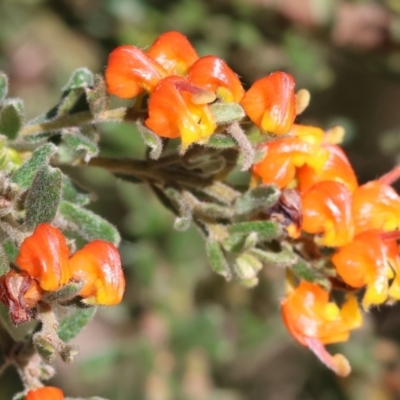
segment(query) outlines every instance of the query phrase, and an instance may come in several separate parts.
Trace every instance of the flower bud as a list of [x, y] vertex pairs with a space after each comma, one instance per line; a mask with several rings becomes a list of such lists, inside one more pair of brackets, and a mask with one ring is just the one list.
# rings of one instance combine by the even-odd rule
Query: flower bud
[[79, 282], [83, 282], [83, 286], [78, 293], [84, 300], [85, 303], [95, 305], [114, 305], [119, 303], [122, 299], [125, 288], [125, 279], [123, 274], [119, 252], [115, 246], [110, 243], [100, 240], [95, 240], [86, 245], [72, 256], [69, 263], [73, 280]]

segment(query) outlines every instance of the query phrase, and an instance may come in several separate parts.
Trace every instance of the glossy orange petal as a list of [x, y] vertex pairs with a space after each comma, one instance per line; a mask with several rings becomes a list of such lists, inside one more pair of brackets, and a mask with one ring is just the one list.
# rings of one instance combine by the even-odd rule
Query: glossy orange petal
[[400, 198], [396, 191], [390, 186], [377, 181], [372, 181], [359, 187], [353, 194], [353, 211], [356, 233], [362, 232], [366, 230], [377, 229], [388, 231], [399, 229], [400, 225]]
[[256, 81], [245, 94], [241, 102], [241, 104], [249, 118], [259, 127], [261, 131], [279, 135], [288, 133], [292, 127], [296, 114], [296, 101], [294, 89], [295, 85], [293, 77], [289, 74], [278, 71]]
[[136, 96], [144, 90], [150, 92], [152, 92], [159, 81], [167, 75], [167, 71], [147, 54], [137, 47], [130, 45], [122, 45], [113, 50], [109, 56], [107, 67], [105, 73], [105, 78], [108, 92], [121, 98], [132, 98]]
[[70, 253], [64, 236], [60, 230], [48, 224], [44, 223], [37, 226], [33, 234], [25, 239], [22, 244], [16, 262], [19, 268], [25, 271], [31, 276], [38, 280], [40, 287], [47, 291], [53, 291], [57, 290], [67, 283], [71, 276], [68, 263], [69, 253]]
[[59, 388], [47, 386], [48, 387], [42, 387], [37, 389], [31, 390], [26, 394], [25, 400], [64, 400], [64, 396], [62, 391]]
[[218, 98], [225, 102], [239, 102], [242, 98], [245, 92], [237, 74], [233, 72], [223, 60], [214, 56], [205, 56], [197, 60], [190, 69], [187, 76], [188, 80], [198, 85], [216, 93]]
[[162, 137], [174, 138], [181, 137], [183, 149], [187, 147], [191, 144], [196, 142], [205, 143], [215, 130], [216, 124], [208, 104], [193, 104], [192, 99], [193, 93], [189, 92], [191, 86], [187, 87], [188, 82], [184, 79], [176, 76], [171, 76], [160, 81], [155, 90], [148, 103], [149, 113], [149, 117], [145, 122], [146, 126], [158, 135]]
[[306, 233], [322, 235], [317, 239], [318, 243], [324, 246], [333, 247], [342, 246], [349, 243], [352, 240], [354, 231], [351, 204], [351, 193], [347, 187], [342, 183], [331, 181], [324, 181], [317, 183], [301, 195], [303, 217], [302, 228]]
[[303, 192], [318, 182], [325, 181], [333, 181], [340, 182], [346, 185], [352, 193], [358, 186], [357, 179], [353, 169], [344, 152], [339, 146], [327, 144], [322, 146], [328, 151], [329, 156], [326, 162], [320, 171], [317, 170], [307, 165], [300, 167], [297, 173], [298, 186], [299, 190]]
[[197, 53], [187, 38], [177, 31], [171, 31], [160, 35], [154, 42], [148, 51], [148, 55], [152, 58], [166, 70], [169, 75], [174, 75], [185, 76], [188, 70], [196, 61], [199, 58]]
[[117, 248], [110, 243], [100, 240], [96, 240], [86, 245], [72, 256], [70, 260], [70, 266], [73, 280], [83, 282], [83, 286], [78, 295], [84, 298], [86, 303], [90, 304], [105, 305], [114, 305], [120, 303], [124, 294], [125, 286], [125, 280], [121, 264], [120, 256]]

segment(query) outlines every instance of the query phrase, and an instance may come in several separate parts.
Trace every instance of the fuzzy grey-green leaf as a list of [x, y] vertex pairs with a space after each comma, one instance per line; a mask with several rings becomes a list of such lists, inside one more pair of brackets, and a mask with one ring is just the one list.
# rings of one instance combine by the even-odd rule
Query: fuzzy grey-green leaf
[[10, 268], [10, 262], [7, 255], [5, 250], [3, 246], [0, 246], [0, 276], [3, 276]]
[[33, 180], [32, 185], [29, 191], [25, 202], [26, 214], [26, 220], [27, 226], [31, 229], [42, 223], [50, 223], [55, 217], [61, 200], [62, 186], [62, 172], [58, 169], [45, 165], [38, 170]]
[[209, 138], [208, 142], [203, 145], [205, 146], [220, 149], [232, 148], [239, 147], [237, 143], [233, 138], [223, 134], [214, 134]]
[[75, 88], [77, 89], [72, 89], [64, 94], [63, 97], [60, 102], [57, 109], [57, 117], [60, 117], [65, 115], [69, 113], [79, 100], [81, 96], [82, 96], [84, 92], [84, 88]]
[[278, 224], [271, 221], [249, 221], [247, 222], [242, 222], [233, 224], [228, 227], [229, 233], [234, 234], [241, 234], [246, 236], [253, 232], [257, 233], [260, 240], [270, 241], [278, 238], [282, 235], [282, 231]]
[[8, 91], [8, 78], [6, 74], [4, 72], [0, 71], [0, 102], [5, 101], [3, 100], [7, 97]]
[[233, 277], [230, 270], [228, 261], [227, 261], [223, 251], [219, 242], [210, 238], [208, 238], [206, 242], [206, 253], [212, 269], [218, 274], [222, 276], [228, 281]]
[[108, 108], [108, 96], [105, 82], [103, 76], [97, 73], [94, 77], [94, 88], [86, 88], [86, 97], [89, 104], [90, 109], [92, 113], [95, 118], [103, 111]]
[[236, 121], [238, 121], [245, 117], [245, 112], [241, 105], [236, 103], [218, 103], [218, 102], [211, 105], [211, 110], [214, 116], [215, 120], [217, 124], [227, 124]]
[[62, 89], [64, 91], [80, 88], [84, 88], [88, 87], [93, 86], [94, 79], [93, 78], [93, 74], [89, 69], [85, 68], [78, 68], [78, 69], [74, 71], [74, 72], [67, 83]]
[[63, 139], [63, 142], [75, 152], [83, 154], [84, 161], [87, 162], [93, 157], [97, 155], [99, 151], [97, 144], [89, 138], [85, 136], [78, 131], [72, 130], [68, 130], [62, 135]]
[[74, 308], [65, 318], [61, 320], [58, 330], [58, 336], [62, 341], [67, 342], [74, 338], [88, 323], [93, 317], [96, 311], [96, 307], [91, 307], [89, 308]]
[[14, 140], [17, 136], [23, 124], [24, 114], [24, 109], [22, 100], [18, 99], [9, 99], [4, 101], [0, 112], [0, 134], [4, 135], [10, 140]]
[[65, 200], [78, 205], [83, 206], [89, 203], [90, 201], [90, 194], [88, 193], [83, 192], [79, 191], [68, 176], [64, 175], [63, 174], [62, 194], [63, 200]]
[[118, 246], [120, 239], [120, 235], [114, 226], [104, 219], [92, 212], [68, 201], [62, 201], [60, 205], [59, 211], [62, 217], [74, 227], [77, 231], [77, 233], [87, 240], [90, 241], [97, 239], [101, 239], [112, 243], [116, 246]]

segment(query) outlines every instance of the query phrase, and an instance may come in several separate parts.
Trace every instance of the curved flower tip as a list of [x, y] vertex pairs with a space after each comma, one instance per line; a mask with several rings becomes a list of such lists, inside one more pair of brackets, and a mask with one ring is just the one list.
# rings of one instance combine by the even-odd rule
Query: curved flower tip
[[190, 83], [183, 78], [175, 76], [171, 76], [160, 81], [150, 99], [148, 104], [149, 112], [149, 118], [145, 121], [145, 125], [155, 133], [162, 137], [174, 138], [181, 137], [183, 151], [193, 143], [205, 143], [214, 132], [216, 128], [216, 124], [208, 104], [196, 104], [192, 102], [193, 92]]
[[318, 182], [325, 181], [333, 181], [340, 182], [347, 186], [352, 193], [358, 186], [357, 178], [351, 165], [347, 157], [341, 148], [336, 145], [327, 144], [322, 146], [327, 150], [328, 158], [319, 171], [318, 170], [307, 165], [302, 166], [297, 173], [297, 179], [299, 189], [302, 193]]
[[266, 132], [278, 135], [285, 134], [289, 132], [296, 116], [296, 99], [294, 91], [295, 84], [294, 79], [290, 74], [278, 71], [273, 73], [268, 76], [256, 81], [245, 94], [241, 102], [241, 104], [249, 118], [259, 127], [262, 132]]
[[73, 280], [83, 282], [83, 286], [78, 295], [84, 298], [84, 303], [95, 305], [117, 305], [122, 299], [125, 288], [125, 280], [121, 264], [120, 256], [117, 248], [110, 243], [100, 240], [96, 240], [86, 245], [72, 256], [69, 263]]
[[49, 291], [53, 291], [57, 290], [67, 283], [71, 276], [68, 264], [68, 260], [70, 252], [64, 236], [60, 230], [46, 223], [37, 226], [33, 234], [25, 239], [21, 245], [19, 253], [16, 259], [16, 263], [20, 269], [25, 271], [39, 282], [40, 287], [44, 290]]
[[152, 92], [159, 81], [167, 75], [167, 71], [152, 58], [142, 50], [132, 45], [124, 45], [116, 48], [110, 53], [105, 73], [105, 78], [108, 92], [118, 97], [127, 99], [135, 97], [144, 90], [150, 92]]
[[169, 75], [177, 75], [181, 76], [186, 75], [188, 70], [196, 61], [199, 57], [197, 53], [187, 38], [179, 32], [175, 31], [171, 31], [160, 35], [154, 42], [148, 51], [148, 55], [156, 61], [167, 71]]
[[42, 387], [37, 389], [31, 390], [26, 394], [25, 400], [64, 400], [64, 396], [62, 391], [58, 388], [49, 386], [45, 387]]
[[346, 245], [352, 240], [354, 231], [351, 204], [351, 193], [345, 185], [339, 182], [331, 181], [323, 181], [315, 184], [308, 190], [301, 195], [303, 219], [302, 228], [305, 232], [312, 234], [320, 234], [321, 236], [316, 239], [321, 245], [329, 247], [334, 247]]
[[396, 191], [389, 185], [376, 181], [372, 181], [359, 187], [353, 194], [353, 211], [356, 233], [374, 229], [380, 229], [386, 231], [392, 231], [400, 228], [400, 198]]
[[219, 98], [224, 102], [239, 102], [242, 98], [245, 92], [237, 74], [233, 72], [223, 60], [214, 56], [205, 56], [197, 60], [190, 69], [187, 76], [188, 80], [198, 85], [216, 93], [218, 98]]

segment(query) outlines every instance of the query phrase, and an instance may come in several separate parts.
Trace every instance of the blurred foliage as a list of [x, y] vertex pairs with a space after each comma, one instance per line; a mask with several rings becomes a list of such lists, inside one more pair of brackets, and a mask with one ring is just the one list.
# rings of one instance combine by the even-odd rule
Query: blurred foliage
[[[101, 309], [94, 320], [73, 342], [81, 347], [81, 354], [73, 365], [57, 365], [56, 383], [70, 396], [89, 396], [94, 394], [117, 400], [135, 399], [158, 400], [181, 399], [201, 400], [320, 399], [400, 399], [399, 307], [379, 312], [345, 347], [355, 371], [346, 381], [335, 377], [287, 336], [279, 316], [279, 299], [283, 292], [280, 270], [264, 269], [259, 285], [252, 290], [246, 290], [211, 273], [199, 235], [194, 229], [181, 233], [172, 230], [173, 217], [158, 201], [149, 188], [116, 180], [103, 171], [71, 169], [71, 174], [78, 184], [99, 198], [92, 208], [117, 226], [123, 236], [121, 251], [128, 284], [124, 304], [111, 310]], [[391, 167], [399, 159], [400, 101], [400, 8], [398, 0], [367, 1], [301, 0], [84, 0], [4, 0], [0, 4], [0, 69], [9, 74], [12, 96], [24, 98], [28, 119], [49, 109], [59, 100], [59, 91], [73, 70], [82, 66], [101, 73], [109, 53], [116, 45], [128, 43], [146, 47], [162, 32], [173, 29], [186, 34], [201, 55], [212, 53], [224, 58], [246, 84], [276, 69], [283, 69], [295, 74], [298, 87], [307, 87], [313, 94], [312, 104], [302, 118], [301, 123], [316, 123], [328, 127], [340, 122], [348, 131], [347, 149], [361, 181], [374, 178]], [[133, 126], [106, 124], [101, 129], [101, 152], [105, 155], [141, 157], [146, 149]], [[0, 380], [0, 400], [8, 400], [19, 385], [18, 378], [9, 371]], [[378, 341], [372, 336], [375, 321], [379, 334], [390, 339]]]

